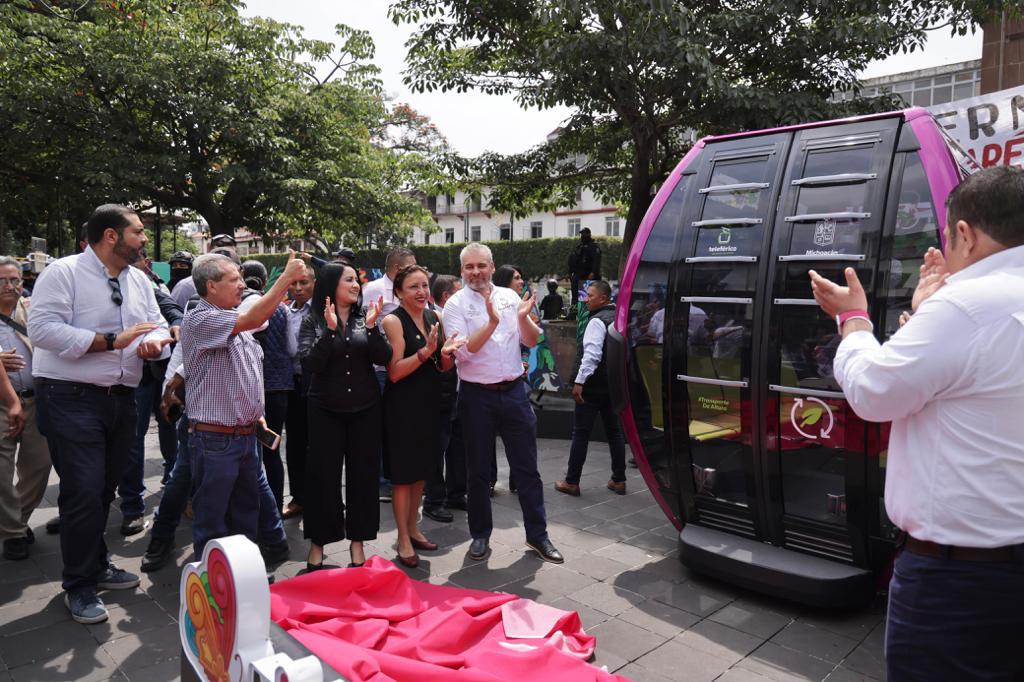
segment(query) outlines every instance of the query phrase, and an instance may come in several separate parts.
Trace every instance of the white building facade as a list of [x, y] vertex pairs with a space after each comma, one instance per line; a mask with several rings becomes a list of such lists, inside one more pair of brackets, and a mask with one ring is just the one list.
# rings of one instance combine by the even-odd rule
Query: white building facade
[[471, 241], [523, 240], [541, 238], [578, 236], [582, 228], [589, 228], [594, 236], [621, 236], [625, 219], [617, 214], [616, 207], [602, 203], [590, 190], [582, 189], [577, 192], [577, 201], [573, 206], [547, 212], [536, 212], [521, 218], [512, 218], [509, 214], [490, 210], [486, 196], [479, 201], [474, 201], [464, 193], [428, 197], [423, 201], [438, 225], [432, 233], [416, 227], [411, 241], [415, 244], [461, 243]]

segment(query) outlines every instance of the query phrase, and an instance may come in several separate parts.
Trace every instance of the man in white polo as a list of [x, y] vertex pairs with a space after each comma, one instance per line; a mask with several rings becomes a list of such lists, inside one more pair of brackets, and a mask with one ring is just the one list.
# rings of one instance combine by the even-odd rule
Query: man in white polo
[[495, 438], [500, 435], [518, 492], [526, 533], [526, 544], [547, 562], [561, 563], [565, 560], [548, 538], [542, 484], [537, 465], [536, 422], [524, 380], [520, 344], [533, 347], [542, 332], [529, 316], [533, 303], [532, 294], [521, 300], [512, 289], [494, 286], [490, 281], [495, 269], [490, 249], [483, 244], [471, 243], [462, 250], [460, 257], [464, 287], [450, 298], [444, 308], [443, 326], [447, 336], [458, 334], [468, 342], [455, 353], [460, 383], [459, 417], [462, 423], [467, 463], [468, 519], [472, 541], [469, 552], [471, 559], [481, 560], [487, 557], [492, 526], [490, 495], [490, 474]]

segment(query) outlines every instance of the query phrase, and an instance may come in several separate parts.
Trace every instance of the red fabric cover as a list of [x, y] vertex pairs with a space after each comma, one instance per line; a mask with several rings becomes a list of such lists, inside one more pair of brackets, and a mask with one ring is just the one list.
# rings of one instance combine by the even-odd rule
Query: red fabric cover
[[[271, 585], [271, 618], [313, 652], [353, 682], [368, 680], [375, 682], [412, 680], [423, 682], [457, 680], [471, 682], [497, 682], [510, 679], [530, 679], [534, 682], [604, 682], [622, 679], [548, 645], [529, 652], [510, 651], [498, 644], [502, 641], [542, 645], [545, 640], [505, 638], [500, 605], [520, 598], [515, 595], [435, 585], [413, 580], [389, 561], [374, 555], [362, 569], [338, 569], [318, 571]], [[593, 647], [596, 638], [584, 633], [578, 614], [569, 611], [548, 634], [560, 631], [577, 648]]]

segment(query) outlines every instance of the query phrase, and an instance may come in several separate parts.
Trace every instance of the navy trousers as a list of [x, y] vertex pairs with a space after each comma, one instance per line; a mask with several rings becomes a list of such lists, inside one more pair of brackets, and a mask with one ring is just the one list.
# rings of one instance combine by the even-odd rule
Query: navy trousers
[[960, 681], [987, 680], [1005, 682], [1024, 680], [1024, 655], [1020, 652], [1024, 627], [1024, 546], [1019, 546], [1015, 561], [1004, 563], [968, 562], [924, 556], [904, 550], [897, 556], [890, 588], [885, 642], [887, 678], [890, 682], [953, 680]]
[[437, 509], [445, 506], [447, 502], [459, 500], [465, 496], [466, 482], [466, 465], [464, 448], [462, 442], [461, 425], [458, 419], [453, 418], [453, 413], [442, 411], [440, 420], [441, 454], [431, 475], [425, 482], [424, 495], [424, 509]]
[[[118, 493], [121, 497], [121, 511], [124, 518], [141, 517], [145, 512], [144, 464], [145, 460], [144, 440], [149, 428], [150, 416], [154, 416], [157, 422], [159, 443], [164, 469], [162, 481], [166, 485], [175, 462], [178, 445], [174, 426], [166, 423], [158, 411], [162, 395], [160, 382], [150, 378], [146, 383], [139, 383], [135, 395], [137, 420], [135, 438], [125, 473], [118, 486]], [[147, 364], [144, 372], [151, 371]]]
[[[281, 458], [281, 445], [275, 450], [261, 446], [263, 466], [279, 512], [283, 508], [284, 490], [284, 465]], [[266, 391], [264, 395], [264, 413], [268, 428], [279, 434], [283, 432], [288, 410], [288, 403], [289, 391]]]
[[538, 542], [547, 539], [546, 520], [543, 497], [543, 487], [537, 464], [536, 431], [536, 418], [529, 400], [525, 382], [520, 382], [508, 391], [492, 391], [467, 382], [461, 382], [458, 411], [462, 424], [467, 463], [468, 518], [471, 536], [475, 539], [489, 538], [493, 527], [491, 510], [490, 485], [492, 455], [496, 436], [501, 436], [512, 477], [516, 483], [527, 539]]
[[104, 536], [110, 506], [117, 485], [124, 473], [135, 436], [136, 406], [133, 391], [113, 393], [82, 386], [37, 379], [37, 421], [40, 431], [47, 439], [54, 468], [60, 478], [58, 504], [60, 519], [60, 542], [63, 561], [63, 588], [68, 591], [96, 586], [99, 574], [108, 566], [108, 551]]

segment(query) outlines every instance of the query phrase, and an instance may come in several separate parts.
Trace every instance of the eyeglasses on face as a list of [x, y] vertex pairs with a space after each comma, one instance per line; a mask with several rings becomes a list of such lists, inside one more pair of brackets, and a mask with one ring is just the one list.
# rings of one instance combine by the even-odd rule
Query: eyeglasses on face
[[111, 289], [111, 299], [113, 303], [118, 306], [121, 306], [123, 302], [123, 296], [121, 290], [120, 283], [117, 278], [108, 278], [107, 281]]
[[0, 286], [11, 286], [16, 287], [22, 284], [23, 279], [16, 277], [6, 278], [0, 277]]

